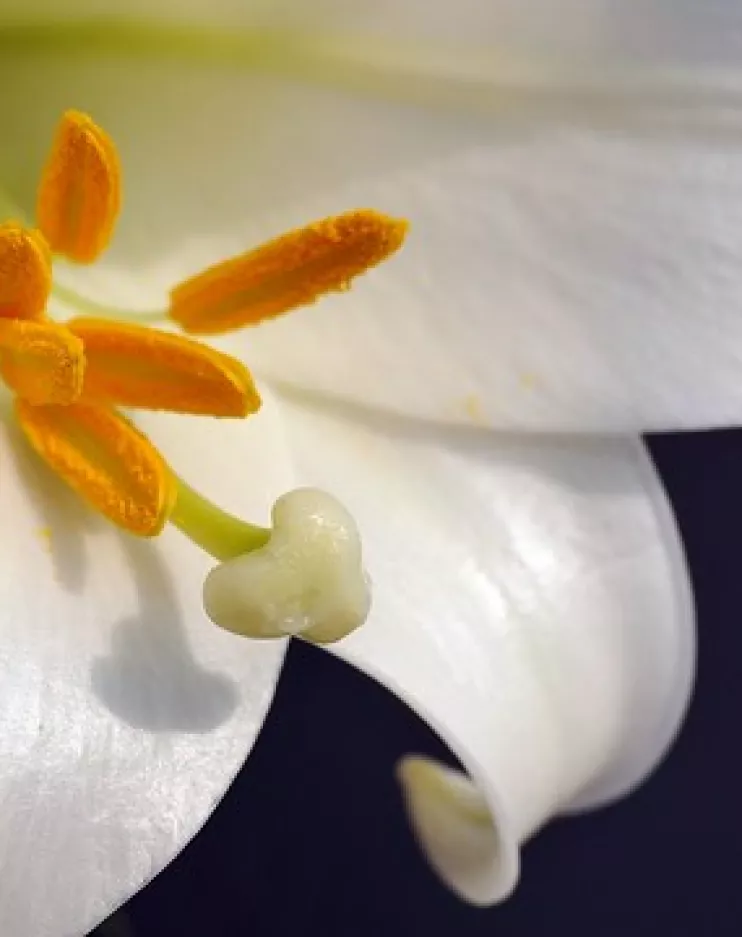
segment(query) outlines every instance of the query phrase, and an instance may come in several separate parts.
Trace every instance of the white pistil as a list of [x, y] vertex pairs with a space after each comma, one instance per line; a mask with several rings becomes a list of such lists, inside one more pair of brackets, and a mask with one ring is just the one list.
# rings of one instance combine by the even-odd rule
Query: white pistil
[[297, 489], [277, 499], [272, 512], [273, 526], [268, 542], [260, 548], [221, 563], [208, 576], [204, 585], [204, 607], [210, 618], [225, 630], [255, 638], [270, 638], [297, 634], [318, 644], [338, 641], [364, 623], [370, 608], [370, 588], [362, 563], [361, 542], [355, 522], [347, 510], [331, 495], [315, 489]]

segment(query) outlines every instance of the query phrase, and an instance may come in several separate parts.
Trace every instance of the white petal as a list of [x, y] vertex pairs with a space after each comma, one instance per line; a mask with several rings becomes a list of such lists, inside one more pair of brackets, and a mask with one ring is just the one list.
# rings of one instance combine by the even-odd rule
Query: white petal
[[[244, 337], [251, 361], [265, 376], [347, 399], [433, 420], [509, 429], [623, 431], [729, 425], [742, 423], [742, 184], [742, 151], [735, 142], [617, 137], [554, 124], [502, 137], [501, 143], [467, 144], [397, 173], [347, 189], [346, 203], [363, 200], [411, 217], [409, 247], [350, 294], [326, 300], [319, 307], [264, 326]], [[327, 198], [305, 215], [339, 207], [344, 198]]]
[[[201, 609], [201, 583], [211, 563], [175, 531], [167, 531], [155, 545], [122, 535], [83, 508], [73, 494], [47, 472], [7, 422], [0, 431], [0, 506], [4, 535], [0, 543], [0, 795], [4, 816], [0, 841], [0, 933], [44, 937], [85, 933], [165, 866], [203, 824], [252, 747], [271, 700], [283, 656], [282, 644], [250, 644], [213, 628]], [[274, 496], [291, 484], [285, 450], [269, 405], [265, 415], [241, 425], [181, 419], [175, 436], [173, 424], [153, 417], [145, 423], [185, 476], [234, 509], [251, 510], [258, 520], [266, 516]]]
[[434, 727], [478, 783], [480, 794], [465, 781], [407, 762], [400, 771], [413, 821], [434, 865], [455, 889], [472, 902], [485, 903], [504, 898], [517, 876], [517, 845], [552, 816], [570, 809], [584, 809], [620, 795], [640, 781], [666, 750], [685, 709], [693, 673], [693, 613], [687, 578], [676, 531], [657, 479], [638, 439], [531, 439], [458, 431], [441, 438], [423, 427], [372, 419], [359, 410], [322, 412], [283, 402], [300, 484], [317, 484], [334, 492], [355, 515], [364, 541], [364, 558], [374, 584], [374, 604], [367, 624], [336, 646], [338, 653], [394, 691]]
[[2, 60], [3, 87], [15, 89], [0, 104], [6, 144], [0, 159], [4, 178], [24, 184], [27, 199], [58, 112], [69, 105], [90, 109], [120, 141], [127, 181], [127, 209], [110, 263], [135, 271], [137, 298], [144, 280], [155, 303], [173, 281], [205, 264], [300, 222], [354, 205], [369, 204], [412, 218], [409, 247], [347, 294], [245, 334], [249, 359], [265, 376], [428, 419], [522, 429], [620, 430], [735, 424], [742, 416], [742, 283], [742, 183], [742, 154], [734, 129], [714, 126], [712, 108], [700, 108], [691, 125], [652, 107], [644, 114], [605, 105], [567, 115], [464, 115], [270, 78], [238, 69], [156, 66], [147, 61], [89, 60], [12, 55]]
[[[296, 52], [296, 39], [316, 45], [316, 53], [339, 55], [344, 63], [404, 66], [403, 55], [415, 68], [437, 53], [436, 68], [472, 77], [472, 56], [478, 57], [490, 75], [502, 74], [502, 61], [566, 66], [572, 73], [576, 63], [598, 64], [603, 72], [612, 65], [636, 68], [685, 67], [737, 68], [742, 45], [741, 14], [736, 0], [556, 0], [541, 0], [537, 7], [514, 0], [441, 0], [433, 5], [426, 0], [378, 0], [370, 5], [340, 0], [218, 0], [68, 0], [62, 7], [53, 0], [31, 0], [0, 12], [0, 25], [9, 37], [39, 38], [32, 28], [41, 25], [58, 36], [76, 25], [98, 30], [112, 20], [119, 28], [122, 23], [148, 28], [151, 37], [158, 28], [208, 26], [211, 34], [201, 36], [202, 45], [208, 45], [213, 30], [239, 30], [246, 35], [264, 30], [268, 40], [287, 33]], [[440, 55], [460, 51], [465, 44], [468, 56]]]

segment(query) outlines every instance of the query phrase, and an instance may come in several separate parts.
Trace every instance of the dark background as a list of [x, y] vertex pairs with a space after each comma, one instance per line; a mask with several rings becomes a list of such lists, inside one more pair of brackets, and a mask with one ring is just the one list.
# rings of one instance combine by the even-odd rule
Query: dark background
[[414, 750], [447, 757], [436, 738], [396, 700], [367, 679], [314, 647], [293, 643], [269, 719], [248, 762], [203, 832], [163, 873], [94, 935], [256, 937], [417, 935], [463, 937], [560, 934], [620, 937], [742, 936], [742, 762], [738, 754], [742, 688], [742, 431], [655, 437], [648, 442], [673, 503], [686, 547], [697, 600], [699, 624], [699, 669], [695, 695], [684, 730], [671, 755], [650, 781], [628, 800], [596, 814], [553, 823], [524, 849], [522, 879], [514, 897], [501, 907], [479, 911], [461, 904], [430, 873], [408, 832], [392, 767], [401, 754]]

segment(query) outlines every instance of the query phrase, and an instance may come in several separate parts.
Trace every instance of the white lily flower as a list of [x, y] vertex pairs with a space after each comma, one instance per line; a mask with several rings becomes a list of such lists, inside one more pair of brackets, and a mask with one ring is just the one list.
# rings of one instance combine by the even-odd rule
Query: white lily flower
[[[370, 620], [333, 650], [387, 684], [434, 726], [477, 784], [419, 760], [404, 761], [399, 776], [419, 840], [446, 881], [472, 902], [487, 903], [505, 897], [517, 878], [517, 844], [556, 813], [601, 803], [637, 784], [667, 748], [687, 701], [693, 666], [692, 609], [681, 551], [659, 484], [638, 440], [601, 434], [735, 421], [742, 410], [738, 365], [737, 109], [735, 8], [730, 0], [672, 5], [664, 0], [550, 0], [534, 12], [514, 0], [430, 4], [401, 0], [355, 9], [345, 3], [143, 3], [125, 8], [135, 27], [90, 20], [103, 8], [82, 0], [64, 6], [31, 3], [0, 31], [3, 190], [29, 214], [49, 135], [60, 113], [73, 106], [94, 115], [119, 144], [127, 184], [124, 214], [111, 252], [91, 270], [56, 269], [58, 296], [136, 310], [162, 309], [172, 284], [297, 225], [366, 204], [410, 219], [413, 233], [402, 255], [342, 295], [224, 341], [256, 370], [266, 407], [243, 426], [149, 415], [136, 419], [189, 484], [241, 518], [264, 519], [276, 498], [293, 486], [318, 486], [338, 497], [356, 520], [374, 587]], [[281, 644], [247, 642], [212, 627], [200, 607], [200, 590], [211, 564], [174, 530], [144, 548], [93, 525], [17, 446], [0, 495], [15, 536], [6, 565], [6, 607], [19, 610], [3, 627], [6, 755], [0, 783], [11, 816], [1, 848], [17, 871], [0, 886], [0, 931], [23, 934], [81, 933], [165, 864], [201, 824], [255, 739], [280, 666]]]

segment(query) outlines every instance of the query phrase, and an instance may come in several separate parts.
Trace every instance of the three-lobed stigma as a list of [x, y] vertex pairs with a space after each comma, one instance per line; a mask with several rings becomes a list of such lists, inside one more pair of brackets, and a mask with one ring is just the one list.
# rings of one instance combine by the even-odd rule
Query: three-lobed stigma
[[277, 499], [272, 512], [273, 528], [266, 543], [253, 551], [228, 558], [209, 573], [204, 586], [204, 608], [214, 623], [231, 632], [261, 639], [298, 635], [319, 644], [332, 643], [348, 635], [366, 621], [371, 603], [369, 581], [363, 567], [360, 536], [353, 518], [344, 506], [328, 493], [314, 489], [296, 489]]

